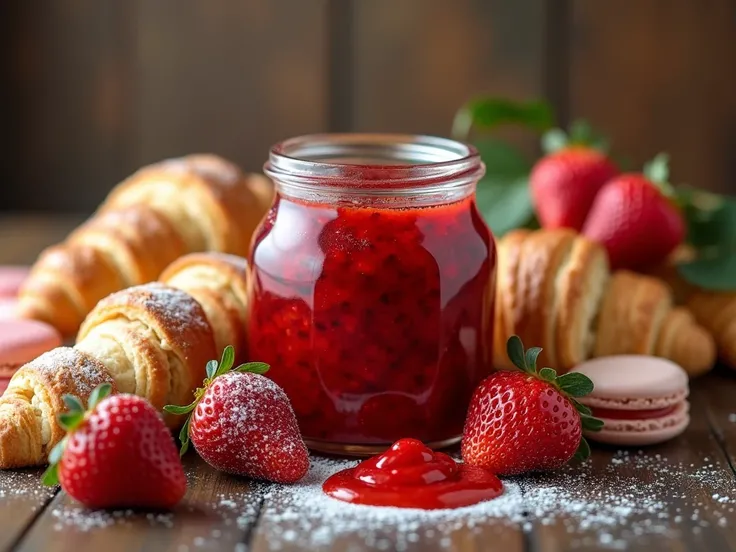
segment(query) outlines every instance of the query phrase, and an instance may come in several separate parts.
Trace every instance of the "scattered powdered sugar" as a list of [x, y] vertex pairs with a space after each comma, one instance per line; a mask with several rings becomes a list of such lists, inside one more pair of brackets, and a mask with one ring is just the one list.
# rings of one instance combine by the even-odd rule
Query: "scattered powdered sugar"
[[[663, 455], [620, 451], [610, 458], [564, 468], [556, 473], [505, 479], [505, 494], [496, 499], [460, 509], [431, 511], [351, 505], [325, 496], [320, 489], [324, 480], [337, 471], [356, 465], [354, 461], [313, 458], [310, 472], [303, 481], [290, 486], [245, 481], [240, 491], [222, 492], [206, 502], [186, 502], [173, 514], [136, 514], [132, 512], [90, 513], [70, 503], [53, 509], [56, 529], [65, 530], [72, 526], [84, 532], [113, 524], [147, 524], [177, 530], [191, 522], [191, 516], [207, 516], [212, 522], [202, 526], [201, 533], [187, 534], [180, 547], [181, 552], [208, 549], [248, 549], [243, 543], [252, 541], [259, 547], [272, 550], [300, 548], [318, 550], [333, 545], [345, 550], [422, 550], [428, 547], [458, 550], [473, 543], [478, 547], [492, 540], [503, 550], [505, 538], [511, 546], [518, 541], [518, 531], [544, 535], [545, 528], [554, 525], [561, 549], [591, 548], [623, 551], [633, 540], [654, 550], [675, 540], [693, 543], [694, 549], [707, 549], [703, 531], [723, 531], [736, 508], [736, 488], [729, 468], [707, 457], [696, 465], [673, 462]], [[196, 471], [191, 477], [209, 477], [206, 472]]]
[[42, 484], [39, 472], [35, 470], [9, 470], [0, 472], [0, 501], [5, 499], [22, 500], [27, 500], [37, 502], [39, 507], [54, 495], [56, 489], [47, 487]]

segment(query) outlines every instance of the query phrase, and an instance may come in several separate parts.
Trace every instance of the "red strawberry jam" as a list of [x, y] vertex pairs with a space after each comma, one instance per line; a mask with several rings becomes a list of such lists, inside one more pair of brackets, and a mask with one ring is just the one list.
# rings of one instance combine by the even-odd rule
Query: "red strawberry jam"
[[305, 439], [311, 448], [343, 453], [355, 446], [378, 451], [405, 435], [436, 445], [445, 444], [459, 437], [473, 388], [490, 372], [495, 255], [491, 234], [478, 212], [473, 195], [476, 171], [465, 188], [425, 201], [422, 180], [411, 183], [413, 196], [389, 200], [370, 193], [394, 185], [390, 169], [366, 165], [338, 165], [346, 176], [309, 183], [314, 193], [303, 195], [272, 172], [278, 191], [275, 203], [254, 238], [251, 261], [253, 279], [250, 299], [249, 352], [252, 358], [271, 364], [269, 375], [288, 393]]
[[386, 452], [362, 462], [356, 467], [338, 472], [324, 482], [323, 491], [334, 498], [348, 502], [367, 505], [428, 509], [455, 508], [474, 504], [500, 496], [503, 492], [503, 486], [500, 480], [490, 472], [481, 468], [459, 464], [448, 455], [433, 451], [417, 440], [406, 438], [398, 441]]

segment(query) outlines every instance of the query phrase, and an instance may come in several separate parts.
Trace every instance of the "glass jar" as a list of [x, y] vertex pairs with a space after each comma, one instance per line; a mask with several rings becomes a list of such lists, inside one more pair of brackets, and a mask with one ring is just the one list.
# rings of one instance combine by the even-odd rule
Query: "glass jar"
[[437, 449], [459, 441], [470, 397], [477, 384], [490, 373], [496, 260], [494, 240], [476, 207], [475, 186], [485, 170], [476, 149], [451, 140], [426, 136], [363, 134], [304, 135], [273, 146], [264, 171], [274, 180], [277, 192], [273, 206], [255, 234], [251, 255], [252, 283], [250, 293], [249, 351], [251, 358], [271, 364], [268, 375], [284, 388], [292, 404], [308, 447], [322, 452], [363, 455], [379, 452], [401, 437], [414, 437]]

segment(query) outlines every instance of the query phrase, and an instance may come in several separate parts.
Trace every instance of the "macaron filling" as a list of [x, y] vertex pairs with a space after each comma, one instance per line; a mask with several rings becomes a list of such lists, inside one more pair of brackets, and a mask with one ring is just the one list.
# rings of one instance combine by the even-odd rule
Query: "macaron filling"
[[606, 408], [591, 408], [593, 416], [601, 419], [618, 420], [646, 420], [666, 417], [674, 413], [677, 409], [679, 405], [675, 404], [662, 408], [654, 409], [626, 410]]

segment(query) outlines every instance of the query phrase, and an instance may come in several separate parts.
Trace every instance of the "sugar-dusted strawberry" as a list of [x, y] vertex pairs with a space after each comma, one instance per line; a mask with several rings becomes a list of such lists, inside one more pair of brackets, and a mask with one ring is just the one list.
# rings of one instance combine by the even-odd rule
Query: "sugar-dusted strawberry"
[[51, 452], [49, 459], [51, 465], [44, 476], [44, 483], [50, 485], [60, 484], [68, 494], [89, 508], [121, 508], [132, 507], [166, 509], [172, 508], [182, 499], [186, 491], [187, 482], [174, 440], [160, 415], [147, 401], [134, 395], [120, 394], [107, 397], [111, 389], [108, 383], [96, 389], [91, 395], [87, 413], [77, 398], [68, 395], [63, 398], [70, 410], [59, 417], [59, 423], [70, 433]]
[[168, 406], [164, 409], [171, 414], [190, 414], [180, 434], [182, 445], [181, 454], [185, 454], [190, 440], [198, 454], [209, 464], [220, 471], [283, 483], [292, 483], [302, 478], [309, 469], [309, 454], [300, 433], [292, 407], [285, 393], [276, 383], [262, 375], [269, 369], [268, 364], [253, 362], [233, 368], [234, 350], [229, 345], [224, 352], [220, 362], [210, 361], [207, 366], [207, 377], [202, 388], [196, 391], [194, 402], [186, 407]]
[[545, 135], [543, 143], [547, 155], [543, 157], [535, 164], [530, 175], [530, 193], [542, 228], [554, 228], [567, 227], [580, 230], [599, 190], [609, 180], [618, 174], [618, 169], [600, 148], [604, 146], [585, 123], [577, 122], [572, 127], [569, 137], [558, 128]]
[[520, 337], [512, 336], [507, 343], [508, 358], [521, 370], [497, 372], [482, 381], [472, 397], [462, 439], [462, 457], [467, 464], [484, 468], [498, 475], [515, 475], [530, 471], [541, 471], [559, 468], [576, 455], [581, 458], [588, 457], [590, 450], [582, 435], [582, 430], [598, 431], [602, 426], [602, 422], [590, 416], [591, 411], [573, 398], [586, 395], [594, 389], [591, 380], [582, 374], [572, 373], [558, 376], [552, 368], [543, 368], [538, 372], [535, 364], [542, 348], [534, 347], [525, 352]]
[[607, 250], [612, 268], [625, 268], [636, 269], [661, 263], [678, 246], [683, 242], [686, 234], [686, 225], [683, 215], [673, 198], [674, 192], [667, 182], [667, 156], [660, 155], [645, 168], [644, 174], [634, 173], [622, 175], [608, 182], [600, 191], [590, 211], [582, 232], [587, 237], [602, 244]]

